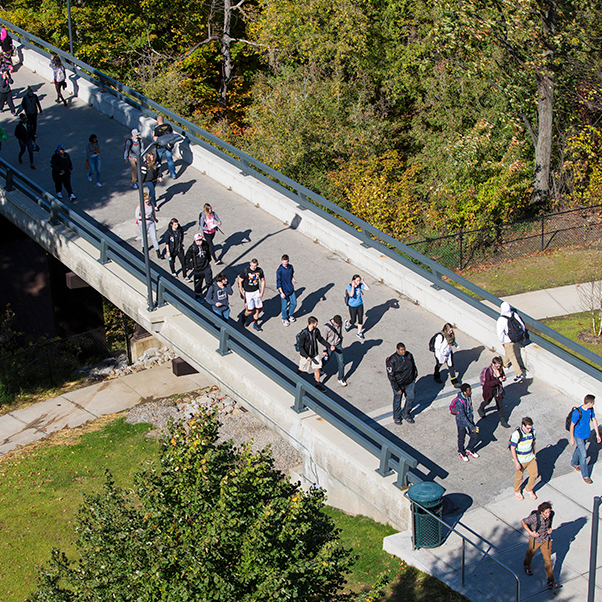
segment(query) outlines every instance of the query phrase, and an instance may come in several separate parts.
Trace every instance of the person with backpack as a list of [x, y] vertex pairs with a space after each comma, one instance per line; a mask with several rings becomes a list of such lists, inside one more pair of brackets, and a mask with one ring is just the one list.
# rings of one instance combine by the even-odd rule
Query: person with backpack
[[322, 335], [328, 344], [332, 352], [336, 357], [337, 361], [338, 373], [337, 379], [340, 386], [346, 387], [347, 383], [344, 377], [344, 365], [345, 365], [342, 345], [343, 337], [342, 333], [343, 327], [342, 317], [337, 314], [328, 322], [324, 326], [322, 330]]
[[7, 104], [12, 114], [16, 116], [16, 111], [13, 100], [13, 95], [11, 85], [13, 82], [12, 78], [9, 72], [5, 70], [0, 70], [0, 112], [3, 112], [5, 104]]
[[[469, 461], [468, 455], [476, 460], [479, 456], [475, 450], [478, 439], [479, 430], [474, 421], [474, 415], [471, 394], [472, 396], [472, 390], [469, 384], [466, 383], [461, 385], [460, 391], [457, 396], [450, 405], [450, 412], [455, 415], [457, 430], [458, 454], [461, 460], [465, 462]], [[465, 447], [466, 438], [467, 434], [469, 437], [468, 445]]]
[[167, 241], [165, 250], [167, 259], [168, 259], [172, 275], [176, 275], [176, 258], [179, 259], [183, 279], [188, 280], [187, 275], [184, 245], [184, 231], [176, 218], [172, 218], [163, 239]]
[[253, 312], [253, 329], [259, 332], [263, 330], [258, 322], [260, 308], [263, 308], [263, 296], [265, 289], [265, 278], [263, 270], [259, 267], [257, 258], [253, 258], [248, 265], [239, 276], [238, 284], [241, 297], [245, 303], [245, 307], [239, 318], [241, 326], [245, 327], [247, 318]]
[[37, 133], [37, 116], [43, 112], [38, 96], [34, 93], [33, 89], [29, 86], [21, 102], [21, 106], [27, 118], [27, 121], [32, 131], [33, 139], [35, 140]]
[[76, 196], [72, 190], [71, 181], [71, 174], [73, 167], [71, 160], [63, 145], [59, 144], [51, 159], [51, 166], [52, 176], [55, 186], [56, 195], [60, 200], [62, 197], [62, 188], [64, 187], [69, 197], [69, 201], [76, 201]]
[[349, 309], [350, 319], [345, 321], [345, 329], [347, 333], [357, 322], [358, 326], [357, 338], [364, 339], [363, 328], [364, 308], [362, 295], [364, 291], [369, 291], [370, 289], [361, 276], [357, 274], [353, 276], [351, 283], [347, 286], [345, 296], [345, 302]]
[[209, 288], [213, 281], [212, 271], [210, 263], [211, 257], [208, 245], [200, 232], [194, 235], [194, 241], [187, 250], [185, 258], [185, 263], [187, 267], [192, 273], [194, 281], [194, 285], [195, 299], [199, 300], [201, 296], [204, 280]]
[[504, 348], [505, 354], [503, 365], [506, 369], [511, 362], [516, 371], [515, 382], [523, 382], [526, 376], [526, 369], [521, 357], [521, 344], [527, 337], [526, 329], [524, 324], [516, 311], [505, 301], [500, 305], [500, 316], [497, 321], [497, 331], [498, 337]]
[[[329, 343], [322, 337], [318, 327], [318, 321], [315, 317], [309, 316], [307, 327], [299, 333], [298, 345], [300, 356], [299, 365], [297, 371], [299, 375], [305, 372], [314, 373], [314, 384], [319, 391], [325, 391], [326, 389], [320, 382], [320, 373], [322, 368], [323, 362], [319, 352], [318, 344], [322, 344], [326, 349]], [[327, 354], [325, 349], [323, 355]]]
[[538, 549], [541, 549], [544, 562], [547, 579], [547, 588], [550, 590], [560, 587], [554, 579], [553, 566], [551, 558], [552, 550], [552, 525], [554, 514], [551, 502], [543, 502], [538, 506], [537, 510], [533, 510], [528, 517], [524, 518], [521, 522], [523, 527], [529, 535], [529, 545], [523, 563], [525, 573], [529, 576], [533, 576], [533, 571], [531, 567], [532, 560]]
[[212, 311], [227, 322], [230, 314], [229, 300], [228, 297], [234, 293], [224, 273], [220, 273], [215, 277], [214, 281], [207, 291], [205, 299], [208, 304], [212, 306]]
[[294, 268], [289, 259], [289, 255], [285, 254], [281, 258], [281, 264], [278, 268], [276, 274], [276, 284], [281, 300], [281, 312], [282, 322], [285, 327], [296, 320], [293, 314], [297, 305], [296, 295], [294, 287], [297, 283], [294, 277]]
[[163, 157], [165, 157], [167, 164], [170, 177], [174, 179], [176, 178], [175, 164], [174, 163], [172, 154], [173, 144], [168, 143], [167, 145], [163, 145], [160, 139], [164, 136], [168, 136], [174, 133], [171, 125], [165, 124], [163, 116], [159, 115], [157, 118], [157, 125], [154, 130], [153, 135], [154, 141], [157, 142], [157, 152], [160, 164], [162, 161]]
[[458, 347], [455, 338], [453, 327], [450, 323], [446, 323], [440, 332], [435, 334], [429, 343], [429, 348], [434, 354], [436, 362], [434, 372], [434, 379], [438, 384], [443, 382], [440, 375], [440, 369], [442, 365], [447, 364], [451, 382], [455, 388], [459, 388], [461, 385], [455, 371], [453, 357], [453, 349]]
[[524, 491], [535, 501], [537, 497], [533, 490], [535, 482], [538, 477], [538, 467], [536, 457], [536, 436], [533, 424], [533, 420], [528, 416], [522, 418], [520, 426], [512, 433], [508, 444], [513, 460], [515, 469], [514, 484], [514, 495], [520, 500], [524, 499], [521, 489], [525, 469], [530, 476]]
[[[411, 412], [415, 396], [415, 383], [418, 373], [413, 356], [406, 348], [404, 343], [401, 342], [396, 345], [396, 352], [386, 359], [386, 369], [388, 377], [394, 393], [393, 402], [393, 416], [395, 424], [401, 425], [404, 419], [410, 424], [414, 424], [415, 420], [411, 416]], [[405, 404], [402, 410], [401, 401], [405, 394]]]
[[570, 445], [575, 447], [571, 462], [572, 468], [581, 472], [584, 482], [591, 485], [593, 482], [589, 475], [586, 450], [586, 443], [591, 434], [591, 427], [590, 423], [593, 423], [597, 444], [601, 443], [598, 425], [594, 411], [595, 396], [591, 395], [586, 395], [582, 406], [578, 408], [573, 408], [570, 415], [571, 417], [569, 429], [570, 431]]
[[131, 180], [133, 189], [138, 189], [139, 184], [138, 183], [137, 162], [141, 155], [142, 143], [140, 132], [135, 128], [131, 130], [131, 137], [126, 140], [124, 147], [124, 161], [130, 164], [131, 168]]
[[490, 402], [495, 398], [496, 406], [499, 416], [501, 426], [505, 428], [511, 428], [505, 417], [503, 406], [503, 400], [505, 395], [505, 391], [502, 383], [506, 380], [501, 357], [493, 357], [491, 365], [483, 369], [480, 374], [480, 380], [482, 387], [483, 400], [478, 409], [479, 418], [485, 418], [485, 409]]

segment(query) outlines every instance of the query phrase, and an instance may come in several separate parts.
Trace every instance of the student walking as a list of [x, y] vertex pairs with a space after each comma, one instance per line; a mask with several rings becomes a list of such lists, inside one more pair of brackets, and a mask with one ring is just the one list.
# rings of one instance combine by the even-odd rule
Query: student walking
[[449, 374], [451, 378], [451, 382], [456, 388], [460, 387], [459, 379], [457, 378], [454, 366], [453, 353], [453, 349], [458, 347], [455, 337], [453, 327], [450, 323], [446, 323], [443, 327], [441, 331], [434, 336], [433, 345], [432, 345], [435, 358], [434, 381], [438, 383], [443, 383], [440, 374], [440, 369], [444, 364], [448, 366]]
[[33, 139], [35, 140], [37, 133], [37, 116], [43, 112], [38, 96], [34, 92], [30, 85], [27, 89], [26, 93], [21, 102], [21, 106], [27, 118], [27, 121], [32, 131]]
[[217, 265], [223, 264], [221, 260], [217, 260], [213, 241], [219, 227], [222, 223], [217, 213], [213, 211], [211, 205], [207, 203], [204, 206], [203, 210], [199, 215], [199, 225], [204, 237], [208, 244], [211, 255]]
[[154, 250], [156, 251], [157, 259], [161, 259], [157, 237], [156, 225], [158, 222], [153, 206], [147, 193], [144, 193], [144, 199], [145, 219], [143, 225], [141, 218], [141, 213], [139, 204], [137, 204], [135, 212], [136, 225], [139, 226], [141, 234], [141, 243], [144, 251], [144, 244], [142, 239], [144, 235], [144, 223], [146, 226], [146, 231], [152, 243]]
[[495, 398], [496, 407], [498, 412], [501, 426], [505, 428], [511, 428], [505, 417], [503, 402], [505, 394], [503, 383], [506, 379], [503, 367], [503, 363], [501, 357], [494, 357], [490, 365], [482, 370], [480, 378], [482, 386], [483, 401], [478, 408], [478, 413], [481, 419], [486, 417], [485, 410], [488, 404]]
[[602, 443], [598, 425], [594, 410], [595, 397], [592, 395], [586, 395], [582, 407], [572, 409], [570, 428], [570, 445], [575, 447], [571, 462], [571, 466], [576, 470], [581, 472], [584, 482], [591, 485], [593, 482], [589, 475], [589, 471], [587, 462], [586, 443], [589, 439], [591, 434], [591, 424], [593, 424], [595, 436], [598, 444]]
[[[469, 461], [468, 455], [475, 459], [479, 457], [475, 450], [478, 439], [479, 430], [474, 421], [474, 415], [471, 395], [472, 391], [470, 385], [465, 383], [461, 385], [460, 391], [452, 403], [450, 407], [455, 414], [457, 430], [458, 454], [461, 460], [465, 462]], [[465, 443], [467, 434], [469, 438], [468, 444], [465, 448]]]
[[233, 290], [224, 273], [219, 273], [215, 278], [213, 283], [208, 290], [205, 299], [208, 304], [212, 306], [212, 311], [227, 322], [230, 314], [229, 299], [227, 298], [233, 294]]
[[56, 104], [62, 102], [67, 107], [67, 102], [61, 93], [66, 87], [66, 73], [65, 68], [59, 56], [55, 54], [50, 63], [53, 73], [54, 84], [57, 96], [55, 100]]
[[547, 579], [547, 588], [551, 590], [560, 587], [554, 579], [553, 566], [551, 559], [552, 549], [552, 525], [554, 514], [551, 502], [543, 502], [538, 506], [537, 510], [532, 511], [530, 515], [521, 521], [523, 527], [529, 535], [529, 543], [523, 564], [525, 573], [529, 576], [533, 575], [531, 564], [534, 556], [538, 549], [541, 549], [544, 562]]
[[186, 266], [193, 272], [195, 299], [200, 300], [202, 293], [204, 280], [209, 288], [213, 281], [212, 271], [210, 266], [211, 258], [207, 243], [203, 238], [203, 234], [197, 233], [194, 237], [194, 241], [189, 248], [186, 254], [185, 259]]
[[63, 145], [59, 144], [51, 159], [52, 176], [55, 186], [56, 195], [60, 200], [62, 197], [62, 188], [64, 187], [69, 196], [69, 200], [76, 201], [76, 196], [73, 191], [71, 185], [71, 174], [73, 167], [71, 160]]
[[516, 311], [506, 302], [502, 302], [500, 308], [500, 316], [497, 321], [497, 331], [498, 337], [504, 348], [505, 354], [503, 366], [507, 368], [511, 362], [516, 372], [515, 382], [521, 382], [525, 379], [526, 371], [521, 355], [522, 342], [526, 339], [526, 327]]
[[158, 141], [157, 150], [158, 157], [161, 164], [163, 157], [165, 157], [167, 164], [170, 177], [174, 179], [176, 178], [175, 164], [174, 163], [172, 153], [173, 145], [164, 146], [159, 139], [163, 136], [173, 134], [173, 128], [168, 124], [164, 124], [164, 119], [160, 114], [157, 118], [157, 125], [154, 130], [153, 134], [153, 138], [157, 143]]
[[31, 169], [36, 169], [34, 165], [33, 146], [34, 141], [30, 125], [28, 124], [27, 117], [22, 113], [19, 118], [19, 122], [15, 129], [14, 134], [18, 141], [20, 149], [18, 160], [19, 164], [23, 163], [22, 158], [26, 150], [27, 150], [30, 161], [30, 165]]
[[330, 321], [325, 324], [322, 330], [322, 336], [327, 343], [331, 350], [330, 357], [335, 356], [337, 361], [337, 365], [338, 371], [337, 378], [338, 384], [344, 387], [348, 385], [344, 377], [344, 367], [345, 365], [342, 344], [343, 338], [342, 329], [343, 331], [343, 323], [341, 315], [335, 315]]
[[[311, 315], [308, 319], [308, 326], [301, 331], [298, 342], [300, 357], [297, 374], [301, 374], [305, 372], [314, 373], [314, 384], [319, 391], [326, 391], [325, 387], [320, 382], [320, 374], [323, 364], [322, 358], [319, 352], [318, 344], [322, 344], [326, 348], [328, 344], [321, 334], [318, 327], [318, 320]], [[327, 354], [325, 349], [323, 355]]]
[[142, 143], [139, 130], [135, 128], [131, 130], [131, 137], [126, 141], [124, 149], [124, 161], [130, 164], [131, 168], [131, 180], [133, 189], [138, 189], [138, 182], [137, 163], [141, 153]]
[[346, 292], [345, 299], [349, 309], [350, 319], [345, 321], [345, 329], [347, 332], [354, 326], [357, 320], [358, 328], [357, 337], [364, 340], [363, 328], [364, 308], [362, 295], [364, 291], [370, 291], [369, 287], [360, 275], [354, 275], [351, 282], [347, 287]]
[[160, 211], [156, 204], [156, 188], [157, 180], [162, 181], [160, 177], [154, 154], [150, 152], [145, 155], [141, 165], [142, 182], [146, 185], [151, 201], [156, 212]]
[[242, 326], [246, 327], [246, 318], [253, 312], [253, 328], [257, 331], [263, 331], [258, 322], [259, 311], [263, 306], [262, 300], [265, 288], [265, 278], [263, 270], [259, 267], [257, 259], [253, 258], [250, 263], [239, 276], [238, 281], [238, 285], [241, 297], [245, 303], [245, 307], [239, 319]]
[[176, 276], [176, 267], [175, 263], [177, 258], [180, 263], [182, 276], [185, 280], [187, 278], [185, 254], [184, 249], [184, 231], [176, 218], [172, 218], [164, 237], [166, 241], [166, 256], [169, 262], [170, 269], [172, 274]]
[[11, 85], [13, 81], [9, 71], [4, 70], [0, 72], [0, 112], [3, 112], [5, 104], [7, 104], [12, 114], [16, 116], [16, 111], [13, 100], [13, 95]]
[[515, 470], [514, 483], [514, 494], [520, 500], [524, 499], [521, 489], [524, 470], [528, 472], [529, 478], [524, 492], [532, 499], [536, 500], [537, 497], [533, 490], [538, 474], [538, 467], [536, 457], [536, 435], [531, 417], [522, 417], [521, 426], [514, 431], [510, 437], [509, 446], [514, 463]]
[[92, 176], [96, 174], [96, 186], [101, 188], [100, 177], [100, 150], [97, 136], [93, 134], [89, 137], [89, 141], [86, 147], [86, 161], [85, 166], [88, 171], [87, 175], [88, 181], [92, 182]]
[[276, 283], [277, 289], [280, 295], [281, 303], [281, 310], [282, 322], [284, 326], [289, 326], [290, 323], [297, 321], [293, 314], [297, 306], [296, 293], [293, 287], [298, 283], [294, 277], [294, 268], [289, 259], [289, 255], [285, 254], [281, 258], [281, 264], [278, 268], [276, 274]]
[[[386, 359], [386, 369], [389, 380], [394, 392], [393, 403], [393, 416], [395, 424], [402, 424], [404, 418], [410, 424], [414, 424], [414, 420], [411, 416], [411, 412], [415, 396], [415, 383], [418, 373], [413, 356], [406, 348], [404, 343], [399, 342], [396, 347], [396, 352]], [[405, 404], [402, 411], [401, 401], [405, 394]]]

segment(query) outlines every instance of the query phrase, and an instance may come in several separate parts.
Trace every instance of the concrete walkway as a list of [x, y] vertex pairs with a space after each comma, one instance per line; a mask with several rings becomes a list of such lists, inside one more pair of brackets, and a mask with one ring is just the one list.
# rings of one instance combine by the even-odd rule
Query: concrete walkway
[[163, 365], [119, 378], [105, 381], [52, 398], [4, 415], [0, 417], [0, 455], [64, 428], [73, 428], [106, 414], [115, 413], [128, 409], [142, 402], [168, 397], [175, 394], [182, 394], [211, 384], [202, 374], [174, 377], [170, 362]]

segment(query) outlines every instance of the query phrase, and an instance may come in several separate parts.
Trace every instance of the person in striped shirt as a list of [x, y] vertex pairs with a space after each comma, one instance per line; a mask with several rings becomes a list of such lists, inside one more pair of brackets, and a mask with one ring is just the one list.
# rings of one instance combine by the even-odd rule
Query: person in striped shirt
[[521, 426], [514, 431], [510, 437], [509, 446], [515, 466], [514, 489], [515, 496], [520, 500], [524, 499], [521, 489], [524, 470], [528, 472], [529, 478], [524, 492], [529, 495], [531, 499], [538, 499], [533, 489], [536, 480], [538, 476], [538, 469], [536, 457], [536, 436], [531, 417], [522, 417]]

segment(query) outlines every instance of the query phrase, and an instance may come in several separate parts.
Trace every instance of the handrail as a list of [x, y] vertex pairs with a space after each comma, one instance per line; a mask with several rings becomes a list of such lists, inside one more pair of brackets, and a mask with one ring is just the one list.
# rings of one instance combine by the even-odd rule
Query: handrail
[[[406, 452], [397, 444], [375, 428], [310, 385], [293, 370], [283, 365], [246, 336], [195, 300], [190, 290], [170, 276], [164, 269], [153, 266], [151, 272], [152, 283], [155, 288], [159, 306], [164, 305], [168, 302], [219, 341], [218, 353], [224, 355], [234, 351], [295, 397], [293, 408], [298, 413], [311, 409], [379, 459], [378, 473], [385, 477], [397, 471], [396, 486], [402, 488], [411, 483], [421, 482], [420, 477], [409, 470], [417, 468], [418, 461]], [[125, 247], [122, 240], [110, 231], [103, 231], [94, 219], [85, 214], [81, 214], [51, 195], [0, 157], [0, 175], [12, 186], [0, 190], [0, 200], [20, 205], [19, 201], [8, 188], [14, 188], [31, 199], [49, 215], [49, 220], [53, 225], [62, 224], [84, 239], [99, 251], [99, 262], [104, 264], [113, 261], [141, 282], [145, 281], [144, 263], [138, 252], [133, 252]], [[28, 211], [31, 218], [35, 220], [35, 215]]]
[[[364, 245], [371, 247], [428, 280], [436, 287], [444, 290], [488, 316], [495, 319], [499, 316], [498, 312], [470, 296], [452, 283], [464, 288], [499, 307], [501, 299], [416, 251], [328, 200], [173, 112], [91, 66], [7, 21], [0, 18], [0, 24], [19, 35], [24, 45], [38, 52], [58, 54], [67, 62], [77, 67], [74, 71], [80, 76], [96, 84], [100, 83], [112, 94], [137, 108], [147, 115], [159, 113], [171, 120], [174, 130], [185, 135], [193, 141], [222, 159], [241, 169], [243, 174], [250, 175], [296, 202], [303, 210], [309, 210], [356, 238]], [[535, 334], [531, 335], [533, 342], [602, 383], [602, 358], [596, 354], [522, 312], [521, 317], [526, 325], [537, 332], [549, 337], [552, 341]], [[561, 348], [561, 345], [591, 362], [593, 366]]]
[[[454, 528], [421, 504], [411, 499], [407, 491], [403, 494], [412, 504], [417, 506], [451, 531], [461, 537], [462, 541], [462, 564], [461, 571], [462, 587], [465, 587], [465, 543], [467, 542], [483, 554], [492, 560], [513, 576], [516, 581], [516, 602], [520, 602], [520, 581], [518, 576], [511, 569], [491, 555]], [[415, 530], [415, 522], [412, 520], [413, 530], [413, 545], [415, 550], [415, 541], [416, 537]]]

